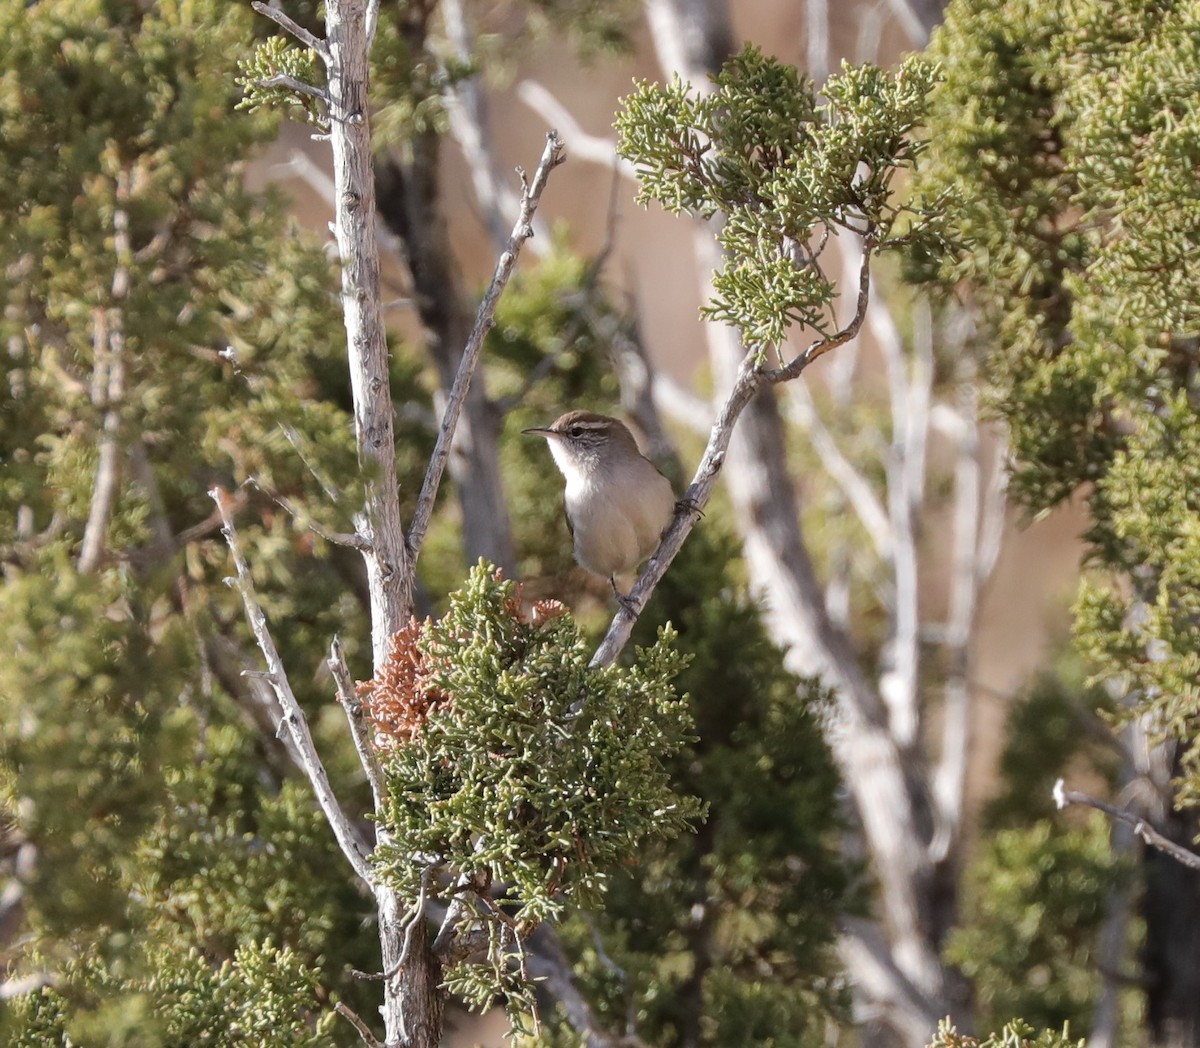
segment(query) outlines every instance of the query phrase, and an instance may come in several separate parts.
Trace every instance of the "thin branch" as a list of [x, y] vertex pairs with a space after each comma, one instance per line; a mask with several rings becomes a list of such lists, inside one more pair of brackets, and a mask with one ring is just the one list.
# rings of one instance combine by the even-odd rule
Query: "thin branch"
[[280, 429], [314, 479], [318, 484], [329, 501], [335, 505], [341, 502], [342, 496], [340, 491], [334, 484], [321, 474], [302, 448], [300, 435], [296, 429], [288, 425], [281, 424]]
[[422, 873], [418, 898], [405, 923], [405, 931], [402, 948], [398, 957], [393, 965], [380, 973], [373, 973], [352, 969], [351, 973], [355, 978], [366, 981], [378, 981], [389, 982], [397, 976], [409, 960], [414, 937], [418, 926], [425, 920], [429, 889], [434, 871], [440, 866], [440, 862], [433, 862], [426, 866]]
[[563, 144], [556, 131], [547, 133], [546, 146], [532, 181], [523, 187], [521, 210], [505, 251], [500, 256], [490, 285], [481, 303], [449, 394], [441, 426], [406, 540], [412, 565], [416, 563], [424, 540], [461, 411], [482, 350], [484, 338], [493, 325], [496, 306], [513, 270], [521, 246], [533, 233], [531, 222], [551, 171], [565, 159]]
[[622, 1043], [622, 1039], [615, 1037], [601, 1026], [589, 1002], [575, 984], [572, 969], [554, 929], [546, 924], [541, 924], [526, 941], [527, 956], [526, 961], [527, 971], [539, 991], [546, 994], [560, 1005], [573, 1029], [583, 1037], [583, 1042], [591, 1048], [608, 1048]]
[[1126, 809], [1120, 808], [1081, 792], [1067, 789], [1063, 779], [1058, 779], [1053, 790], [1053, 796], [1059, 811], [1074, 803], [1091, 807], [1132, 827], [1135, 834], [1150, 846], [1171, 856], [1189, 869], [1200, 870], [1200, 856], [1182, 847], [1159, 833], [1142, 817]]
[[[1135, 880], [1117, 879], [1110, 885], [1105, 903], [1105, 915], [1097, 937], [1097, 967], [1101, 975], [1101, 984], [1096, 996], [1091, 1028], [1087, 1041], [1088, 1048], [1114, 1048], [1118, 1043], [1123, 1010], [1121, 1006], [1127, 983], [1113, 971], [1121, 965], [1129, 940], [1129, 924], [1132, 917], [1137, 886]], [[1136, 846], [1132, 828], [1124, 822], [1116, 821], [1111, 825], [1110, 848], [1115, 857], [1126, 860], [1133, 859]], [[1126, 765], [1123, 778], [1130, 776], [1133, 770], [1131, 765]]]
[[386, 785], [375, 747], [370, 738], [369, 731], [364, 718], [362, 704], [357, 694], [346, 662], [343, 648], [339, 637], [335, 636], [331, 644], [327, 664], [335, 683], [339, 701], [345, 711], [354, 744], [371, 789], [374, 802], [374, 809], [378, 811], [386, 794]]
[[380, 0], [368, 0], [365, 18], [366, 44], [368, 55], [372, 47], [376, 34], [378, 25], [380, 6]]
[[[867, 309], [867, 320], [886, 363], [893, 437], [887, 459], [887, 503], [893, 538], [893, 583], [891, 636], [886, 647], [880, 690], [889, 710], [891, 729], [904, 749], [914, 744], [918, 730], [917, 689], [919, 670], [919, 598], [918, 525], [924, 493], [925, 461], [933, 375], [931, 338], [918, 335], [910, 361], [890, 311], [874, 298]], [[846, 249], [851, 256], [857, 245]]]
[[712, 407], [710, 402], [698, 396], [664, 372], [656, 371], [651, 380], [653, 400], [658, 411], [676, 423], [685, 427], [694, 435], [706, 435], [712, 426]]
[[707, 505], [727, 452], [735, 423], [745, 407], [762, 386], [789, 380], [799, 376], [807, 366], [828, 352], [854, 338], [862, 327], [869, 301], [870, 263], [873, 237], [868, 235], [861, 266], [855, 313], [847, 325], [829, 337], [817, 340], [784, 367], [769, 369], [756, 365], [754, 352], [747, 353], [739, 367], [737, 376], [712, 428], [706, 449], [690, 485], [680, 500], [674, 517], [642, 574], [627, 597], [623, 600], [591, 662], [593, 668], [613, 664], [628, 641], [633, 627], [654, 590]]
[[830, 27], [828, 0], [807, 0], [805, 5], [806, 15], [806, 73], [818, 87], [824, 84], [828, 76], [830, 57], [830, 46], [829, 39]]
[[255, 81], [256, 86], [263, 88], [282, 88], [311, 97], [328, 106], [330, 102], [330, 95], [323, 89], [287, 74], [279, 73], [263, 80]]
[[[833, 540], [828, 549], [824, 601], [829, 619], [844, 633], [849, 629], [853, 589], [851, 566], [854, 559], [853, 540], [843, 532]], [[863, 480], [857, 491], [878, 507], [878, 520], [884, 524], [884, 531], [871, 537], [885, 537], [887, 541], [876, 549], [885, 564], [890, 558], [891, 537], [885, 512], [872, 487], [858, 469], [849, 462], [835, 463], [827, 451], [834, 451], [840, 459], [840, 449], [821, 422], [820, 416], [811, 408], [812, 421], [818, 424], [821, 433], [810, 435], [827, 471], [838, 481], [838, 473], [847, 469], [843, 474], [847, 479], [853, 474]], [[826, 385], [831, 411], [838, 417], [849, 415], [853, 394], [853, 384], [861, 352], [860, 343], [852, 342], [832, 360], [826, 370]], [[827, 52], [819, 57], [816, 66], [810, 67], [809, 73], [820, 85], [828, 74], [829, 56]], [[793, 403], [801, 397], [811, 405], [811, 398], [807, 394], [808, 383], [791, 384]], [[828, 21], [827, 4], [810, 2], [807, 8], [809, 20], [817, 16], [816, 7], [820, 7], [820, 19]], [[813, 255], [823, 252], [832, 233], [829, 225], [823, 223], [820, 243]], [[841, 251], [844, 281], [851, 279], [845, 272], [851, 261], [848, 251]], [[844, 481], [839, 483], [841, 496], [855, 508]], [[862, 512], [858, 507], [860, 521], [870, 534], [870, 513], [864, 518]], [[828, 25], [817, 34], [828, 48]], [[841, 506], [831, 506], [833, 513], [841, 513]], [[881, 603], [887, 604], [888, 598], [881, 594]], [[873, 581], [873, 587], [878, 589], [880, 581]], [[818, 77], [817, 69], [825, 71]], [[844, 306], [840, 298], [837, 307]]]
[[792, 380], [818, 358], [856, 337], [860, 331], [867, 314], [870, 298], [870, 263], [877, 237], [872, 226], [862, 233], [864, 241], [859, 273], [859, 286], [854, 314], [850, 322], [835, 334], [815, 340], [802, 352], [786, 365], [779, 368], [761, 370], [761, 376], [767, 383], [776, 384]]
[[113, 239], [115, 262], [110, 291], [112, 305], [110, 309], [96, 308], [94, 323], [94, 371], [92, 387], [92, 402], [104, 410], [93, 494], [81, 545], [78, 567], [81, 574], [89, 574], [99, 566], [107, 545], [108, 533], [120, 490], [122, 453], [121, 438], [123, 423], [121, 411], [125, 393], [126, 367], [126, 342], [124, 330], [123, 305], [129, 296], [132, 253], [127, 205], [129, 194], [129, 174], [123, 170], [117, 177], [115, 192], [116, 205], [113, 216]]
[[321, 808], [345, 856], [356, 874], [369, 885], [374, 886], [375, 881], [369, 858], [369, 849], [347, 817], [333, 791], [313, 741], [306, 717], [291, 688], [283, 664], [270, 633], [265, 615], [257, 599], [248, 566], [241, 551], [225, 491], [214, 487], [209, 493], [221, 512], [224, 533], [237, 570], [237, 577], [231, 580], [241, 595], [245, 612], [271, 674], [271, 684], [282, 711], [281, 727], [285, 728], [299, 751], [303, 766]]
[[863, 4], [856, 12], [859, 22], [854, 51], [856, 64], [868, 63], [879, 64], [879, 53], [885, 14], [883, 3]]
[[633, 626], [655, 588], [701, 515], [710, 498], [729, 446], [734, 425], [746, 405], [762, 385], [763, 379], [751, 353], [744, 358], [736, 380], [713, 426], [706, 449], [690, 485], [678, 504], [674, 518], [664, 534], [659, 546], [629, 594], [622, 602], [591, 662], [595, 668], [613, 664], [629, 639]]
[[249, 482], [258, 490], [262, 492], [288, 514], [296, 524], [332, 544], [355, 549], [361, 552], [369, 549], [369, 545], [360, 535], [353, 533], [332, 532], [318, 524], [285, 496], [268, 490], [253, 477]]
[[[556, 339], [556, 345], [548, 351], [526, 375], [519, 390], [495, 401], [495, 409], [502, 418], [525, 401], [538, 384], [553, 371], [560, 359], [572, 346], [589, 325], [594, 329], [600, 329], [600, 319], [592, 302], [601, 274], [613, 248], [615, 219], [610, 204], [610, 215], [606, 239], [597, 255], [591, 260], [576, 292], [572, 293], [566, 304], [572, 309], [571, 321]], [[615, 334], [606, 332], [600, 336], [616, 338]]]
[[422, 872], [418, 899], [411, 913], [405, 932], [402, 949], [399, 957], [394, 966], [394, 972], [385, 978], [391, 979], [403, 968], [410, 958], [415, 934], [419, 926], [423, 925], [425, 920], [429, 888], [436, 865], [428, 865]]
[[877, 1003], [886, 1011], [889, 1021], [902, 1030], [910, 1044], [926, 1043], [941, 1004], [929, 1000], [896, 963], [894, 952], [876, 924], [860, 918], [844, 917], [839, 922], [840, 936], [838, 946], [845, 970], [854, 973], [858, 991], [872, 1003]]
[[928, 42], [932, 30], [938, 23], [941, 16], [942, 0], [887, 0], [887, 4], [896, 20], [904, 30], [913, 48], [920, 49]]
[[[913, 355], [904, 408], [905, 455], [904, 460], [906, 493], [914, 521], [920, 516], [925, 494], [927, 452], [934, 378], [932, 319], [930, 305], [924, 298], [918, 298], [913, 307]], [[867, 325], [874, 333], [886, 327], [895, 330], [895, 322], [889, 307], [877, 296], [872, 298], [868, 308]]]
[[636, 169], [632, 163], [618, 155], [615, 141], [587, 133], [574, 117], [543, 84], [530, 80], [523, 80], [517, 86], [516, 92], [519, 99], [532, 109], [548, 124], [562, 129], [563, 138], [571, 144], [572, 156], [587, 161], [612, 167], [616, 174], [633, 182], [637, 180]]
[[251, 6], [253, 10], [273, 21], [299, 41], [311, 49], [327, 64], [330, 60], [330, 51], [326, 42], [319, 39], [280, 10], [258, 0], [253, 0]]
[[970, 680], [970, 642], [976, 619], [980, 580], [979, 565], [980, 470], [977, 396], [972, 374], [960, 386], [959, 433], [956, 451], [952, 528], [951, 575], [945, 643], [949, 663], [945, 685], [941, 748], [932, 777], [932, 792], [938, 819], [937, 831], [929, 846], [930, 858], [936, 862], [948, 857], [956, 844], [962, 820], [971, 725]]
[[340, 1001], [335, 1004], [335, 1011], [349, 1021], [355, 1028], [363, 1042], [370, 1048], [385, 1048], [385, 1045], [376, 1038], [363, 1019], [346, 1004]]
[[[221, 518], [219, 512], [215, 511], [203, 520], [186, 528], [169, 538], [170, 547], [175, 551], [207, 537], [221, 527]], [[235, 514], [248, 500], [244, 493], [240, 490], [231, 497], [231, 509]], [[135, 445], [134, 454], [144, 456], [144, 449]], [[135, 470], [138, 465], [135, 461]]]
[[1007, 503], [1007, 492], [1009, 473], [1006, 465], [1007, 439], [1003, 432], [998, 432], [995, 437], [995, 445], [988, 486], [984, 495], [976, 569], [981, 583], [987, 579], [994, 569], [1002, 546]]
[[[490, 133], [486, 102], [478, 72], [455, 83], [447, 97], [450, 130], [463, 152], [477, 199], [483, 212], [483, 221], [494, 247], [502, 251], [507, 242], [508, 230], [504, 215], [513, 213], [519, 205], [518, 196], [500, 174]], [[466, 65], [477, 49], [462, 0], [443, 0], [440, 7], [446, 32], [458, 60]], [[530, 249], [542, 257], [552, 246], [548, 243], [543, 246], [536, 235]], [[544, 232], [539, 225], [537, 233]]]

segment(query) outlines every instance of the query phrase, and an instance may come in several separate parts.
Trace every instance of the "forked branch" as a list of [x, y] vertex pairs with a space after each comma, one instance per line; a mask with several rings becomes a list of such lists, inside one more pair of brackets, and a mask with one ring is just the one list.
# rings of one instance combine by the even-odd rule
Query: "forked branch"
[[338, 843], [354, 871], [368, 885], [374, 886], [374, 874], [369, 861], [370, 850], [341, 808], [316, 749], [304, 712], [295, 697], [254, 588], [247, 563], [242, 553], [230, 510], [227, 493], [218, 487], [209, 492], [220, 512], [225, 536], [236, 566], [237, 576], [228, 581], [237, 588], [242, 598], [245, 612], [268, 667], [267, 678], [275, 694], [282, 712], [280, 729], [286, 730], [298, 750], [303, 768]]
[[691, 483], [678, 503], [675, 515], [655, 552], [627, 598], [622, 602], [592, 660], [592, 665], [598, 667], [613, 664], [628, 641], [633, 627], [658, 583], [675, 557], [709, 501], [729, 446], [734, 426], [746, 405], [763, 386], [794, 379], [819, 357], [854, 338], [863, 326], [869, 300], [870, 262], [876, 243], [869, 232], [865, 240], [855, 312], [845, 326], [828, 337], [816, 340], [784, 367], [768, 369], [759, 363], [754, 352], [748, 352], [738, 370], [737, 376], [712, 428], [706, 449]]
[[533, 235], [532, 220], [551, 171], [565, 160], [564, 145], [555, 130], [546, 135], [546, 145], [532, 181], [526, 182], [524, 172], [520, 172], [523, 186], [520, 212], [505, 249], [500, 255], [490, 284], [480, 305], [449, 394], [434, 451], [429, 464], [406, 540], [412, 564], [416, 562], [424, 540], [461, 411], [480, 357], [484, 338], [493, 325], [498, 301], [509, 280], [523, 243]]

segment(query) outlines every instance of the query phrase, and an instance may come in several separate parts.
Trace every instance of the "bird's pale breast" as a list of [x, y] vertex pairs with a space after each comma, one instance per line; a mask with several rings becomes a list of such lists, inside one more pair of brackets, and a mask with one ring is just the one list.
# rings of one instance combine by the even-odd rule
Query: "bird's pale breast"
[[673, 512], [674, 496], [669, 482], [647, 460], [639, 459], [633, 463], [634, 476], [622, 471], [601, 480], [594, 472], [568, 480], [565, 494], [566, 510], [573, 525], [575, 558], [588, 570], [604, 576], [622, 575], [632, 571], [654, 551]]

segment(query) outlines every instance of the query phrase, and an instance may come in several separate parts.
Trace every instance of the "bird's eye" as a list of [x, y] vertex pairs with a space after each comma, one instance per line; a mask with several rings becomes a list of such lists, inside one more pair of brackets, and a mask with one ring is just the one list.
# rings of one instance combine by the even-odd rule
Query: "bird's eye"
[[572, 438], [576, 438], [580, 437], [583, 431], [581, 426], [577, 424], [573, 424], [567, 428], [567, 435]]

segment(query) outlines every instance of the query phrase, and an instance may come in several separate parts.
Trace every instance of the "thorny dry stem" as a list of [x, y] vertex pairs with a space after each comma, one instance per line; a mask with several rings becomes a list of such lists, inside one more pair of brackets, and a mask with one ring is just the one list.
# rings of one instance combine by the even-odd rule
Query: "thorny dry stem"
[[242, 598], [245, 612], [268, 667], [269, 680], [282, 712], [280, 730], [286, 730], [299, 753], [303, 768], [342, 851], [356, 874], [367, 884], [374, 887], [375, 877], [369, 861], [370, 850], [344, 812], [329, 782], [327, 773], [316, 750], [304, 712], [295, 697], [257, 596], [229, 509], [229, 497], [219, 486], [209, 491], [221, 514], [224, 534], [238, 573], [228, 581], [237, 588]]

